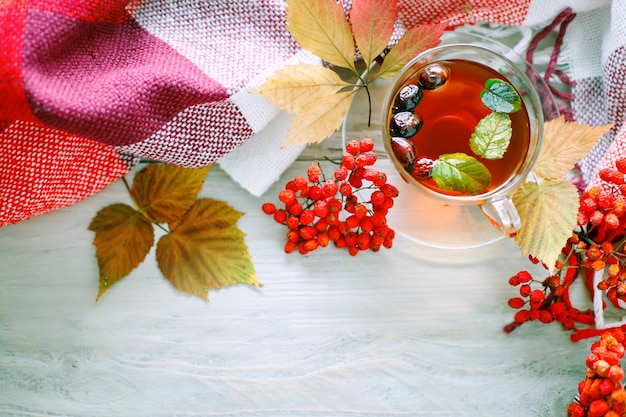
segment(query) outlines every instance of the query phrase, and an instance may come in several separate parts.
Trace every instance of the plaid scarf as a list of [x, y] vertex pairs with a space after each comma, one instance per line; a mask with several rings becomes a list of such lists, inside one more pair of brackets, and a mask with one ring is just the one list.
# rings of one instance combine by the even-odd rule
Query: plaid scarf
[[[301, 62], [320, 63], [317, 58], [300, 49], [285, 28], [285, 3], [280, 0], [158, 0], [2, 0], [0, 10], [0, 226], [13, 223], [75, 203], [99, 191], [126, 173], [141, 157], [189, 167], [218, 163], [232, 178], [254, 195], [261, 195], [298, 156], [302, 147], [281, 148], [292, 117], [271, 105], [261, 96], [247, 94], [284, 64]], [[580, 164], [585, 180], [591, 183], [597, 170], [626, 155], [626, 129], [623, 124], [626, 101], [626, 1], [597, 0], [569, 13], [573, 18], [564, 36], [559, 60], [573, 86], [572, 112], [575, 119], [587, 124], [616, 124]], [[546, 27], [568, 6], [568, 1], [432, 0], [400, 0], [399, 32], [423, 23], [447, 22], [452, 27], [481, 22], [532, 28]]]

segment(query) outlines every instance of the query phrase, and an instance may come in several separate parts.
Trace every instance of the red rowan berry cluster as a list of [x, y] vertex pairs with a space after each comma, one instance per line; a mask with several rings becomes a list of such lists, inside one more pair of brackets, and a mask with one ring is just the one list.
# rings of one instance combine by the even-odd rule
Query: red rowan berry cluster
[[[575, 323], [594, 324], [594, 316], [592, 311], [581, 312], [573, 306], [569, 300], [569, 288], [581, 271], [585, 272], [585, 283], [591, 294], [598, 290], [604, 291], [607, 297], [615, 307], [621, 308], [619, 301], [626, 301], [626, 254], [623, 249], [626, 241], [626, 159], [616, 160], [615, 169], [603, 169], [598, 173], [602, 183], [591, 187], [580, 195], [577, 217], [578, 228], [568, 241], [556, 266], [556, 272], [542, 281], [531, 280], [521, 273], [528, 282], [515, 283], [518, 279], [512, 279], [511, 284], [520, 285], [520, 297], [514, 297], [508, 302], [512, 308], [530, 307], [516, 313], [514, 322], [504, 329], [510, 331], [525, 321], [539, 320], [544, 323], [559, 321], [569, 330], [578, 330]], [[594, 289], [593, 278], [595, 271], [606, 271], [605, 277]], [[531, 283], [540, 283], [543, 288], [529, 289]], [[568, 264], [567, 268], [562, 267], [564, 262]]]
[[[556, 321], [560, 323], [568, 330], [576, 329], [576, 323], [591, 324], [595, 321], [591, 310], [581, 311], [572, 305], [569, 292], [571, 285], [575, 280], [579, 271], [578, 259], [574, 253], [572, 245], [569, 241], [563, 252], [564, 260], [557, 260], [555, 271], [542, 280], [535, 280], [528, 271], [520, 271], [509, 279], [509, 284], [519, 288], [519, 296], [510, 298], [508, 302], [509, 306], [518, 310], [514, 316], [514, 321], [505, 327], [506, 333], [510, 332], [526, 321], [538, 321], [544, 324], [549, 324]], [[531, 258], [532, 263], [537, 263], [536, 259]]]
[[[387, 182], [387, 176], [382, 172], [372, 168], [377, 158], [373, 150], [374, 142], [369, 138], [365, 138], [360, 141], [352, 140], [347, 142], [341, 163], [334, 171], [332, 178], [326, 179], [318, 162], [313, 162], [307, 170], [307, 178], [299, 176], [288, 182], [278, 197], [285, 207], [279, 208], [273, 203], [265, 203], [262, 208], [265, 213], [273, 216], [276, 222], [287, 226], [285, 252], [290, 253], [296, 250], [301, 254], [305, 254], [318, 248], [328, 246], [331, 241], [337, 248], [347, 248], [349, 252], [353, 256], [364, 250], [378, 251], [381, 247], [390, 248], [396, 233], [387, 224], [387, 214], [398, 194], [398, 189]], [[369, 192], [368, 200], [360, 199], [358, 192], [366, 190]]]
[[624, 333], [619, 330], [609, 333], [605, 333], [601, 335], [599, 340], [592, 344], [590, 353], [586, 359], [587, 370], [585, 379], [579, 383], [577, 397], [568, 405], [568, 417], [619, 417], [626, 416], [626, 392], [623, 387], [622, 382], [624, 371], [621, 367], [620, 362], [624, 355]]

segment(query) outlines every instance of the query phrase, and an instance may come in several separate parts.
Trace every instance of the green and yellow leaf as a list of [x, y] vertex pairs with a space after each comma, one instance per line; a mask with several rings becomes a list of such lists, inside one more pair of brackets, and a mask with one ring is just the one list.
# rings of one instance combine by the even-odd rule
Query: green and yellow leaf
[[473, 157], [463, 153], [442, 154], [435, 162], [432, 169], [432, 177], [440, 188], [452, 191], [456, 191], [470, 195], [480, 194], [488, 187], [492, 179], [490, 172], [483, 164]]
[[355, 54], [355, 47], [352, 32], [345, 13], [343, 7], [334, 0], [287, 0], [287, 28], [295, 40], [299, 43], [301, 47], [313, 53], [330, 64], [350, 69], [357, 73], [354, 62]]
[[367, 66], [386, 48], [390, 40], [394, 30], [394, 24], [398, 14], [399, 9], [397, 1], [366, 0], [352, 1], [352, 6], [349, 13], [352, 30], [356, 44], [361, 55]]
[[206, 198], [197, 200], [183, 217], [169, 225], [172, 232], [161, 237], [157, 245], [156, 254], [158, 266], [164, 276], [176, 289], [208, 299], [208, 290], [241, 283], [259, 286], [249, 252], [244, 240], [244, 234], [237, 226], [237, 221], [243, 214], [221, 201]]
[[575, 164], [585, 157], [597, 142], [613, 125], [593, 126], [584, 125], [574, 121], [570, 122], [566, 121], [564, 117], [560, 116], [559, 118], [544, 123], [544, 133], [542, 147], [539, 155], [533, 170], [537, 175], [543, 178], [560, 178], [565, 176], [569, 170], [573, 168]]
[[579, 196], [575, 186], [564, 178], [545, 180], [540, 183], [528, 182], [518, 189], [513, 196], [513, 202], [520, 216], [522, 227], [515, 237], [515, 241], [524, 256], [532, 255], [549, 267], [553, 267], [561, 251], [576, 225], [576, 218], [579, 205]]
[[125, 277], [144, 260], [154, 243], [154, 232], [152, 223], [139, 212], [130, 206], [122, 203], [118, 203], [105, 207], [99, 211], [89, 225], [88, 229], [96, 233], [93, 242], [96, 248], [96, 256], [99, 268], [99, 286], [98, 299], [113, 285]]
[[151, 220], [157, 223], [165, 223], [174, 221], [183, 215], [194, 202], [210, 169], [210, 166], [196, 169], [180, 167], [168, 164], [159, 164], [155, 163], [149, 165], [135, 175], [131, 191], [133, 199], [141, 211]]
[[319, 98], [315, 101], [304, 106], [300, 110], [295, 116], [289, 129], [287, 138], [283, 146], [301, 145], [309, 143], [316, 143], [324, 140], [340, 127], [346, 114], [349, 110], [355, 90], [351, 90]]
[[512, 135], [511, 120], [508, 114], [500, 112], [492, 112], [480, 120], [470, 138], [470, 147], [474, 153], [487, 159], [501, 159], [508, 149]]
[[268, 100], [282, 109], [292, 113], [300, 110], [303, 106], [312, 102], [321, 97], [328, 96], [336, 93], [341, 89], [352, 84], [347, 83], [340, 78], [337, 73], [323, 66], [301, 63], [301, 64], [287, 66], [283, 69], [275, 72], [271, 77], [267, 79], [263, 85], [250, 93], [265, 95]]
[[399, 42], [392, 48], [385, 58], [377, 75], [383, 78], [392, 78], [412, 59], [420, 53], [429, 48], [436, 46], [438, 43], [447, 25], [442, 23], [437, 25], [416, 25], [403, 35]]

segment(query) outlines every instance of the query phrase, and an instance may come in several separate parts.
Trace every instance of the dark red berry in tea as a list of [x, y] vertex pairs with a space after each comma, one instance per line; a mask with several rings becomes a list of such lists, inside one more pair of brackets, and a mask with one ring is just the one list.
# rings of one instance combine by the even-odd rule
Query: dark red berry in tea
[[396, 97], [394, 101], [394, 105], [393, 112], [396, 113], [403, 111], [407, 111], [415, 108], [420, 101], [422, 97], [422, 91], [417, 85], [413, 84], [409, 84], [401, 88]]
[[394, 115], [390, 123], [390, 127], [389, 132], [392, 137], [400, 137], [407, 138], [416, 134], [421, 127], [422, 123], [422, 117], [411, 112], [401, 112]]
[[431, 172], [435, 162], [435, 160], [427, 156], [422, 156], [415, 161], [412, 168], [411, 175], [417, 179], [421, 180], [425, 180], [431, 178]]
[[404, 138], [398, 137], [393, 137], [391, 140], [391, 148], [395, 156], [402, 165], [406, 165], [410, 164], [414, 161], [415, 157], [415, 147], [413, 143], [408, 140]]
[[441, 64], [437, 63], [433, 63], [423, 68], [419, 75], [419, 82], [421, 87], [428, 90], [433, 90], [439, 88], [444, 85], [449, 77], [450, 73], [449, 69], [445, 66]]

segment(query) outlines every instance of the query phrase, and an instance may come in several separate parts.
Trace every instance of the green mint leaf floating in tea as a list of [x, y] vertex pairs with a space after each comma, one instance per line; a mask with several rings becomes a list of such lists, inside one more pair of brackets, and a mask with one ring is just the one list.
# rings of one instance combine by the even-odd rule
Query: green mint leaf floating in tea
[[435, 162], [431, 171], [431, 175], [439, 188], [446, 190], [455, 191], [471, 195], [481, 194], [490, 184], [492, 178], [488, 169], [481, 163], [473, 157], [463, 153], [442, 154]]
[[494, 112], [489, 114], [480, 120], [470, 138], [470, 147], [474, 153], [487, 159], [501, 159], [508, 148], [512, 135], [511, 120], [507, 113]]
[[486, 90], [481, 91], [481, 99], [484, 105], [495, 112], [512, 113], [518, 111], [521, 107], [521, 99], [516, 90], [508, 83], [502, 80], [495, 78], [490, 78], [485, 83]]

